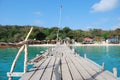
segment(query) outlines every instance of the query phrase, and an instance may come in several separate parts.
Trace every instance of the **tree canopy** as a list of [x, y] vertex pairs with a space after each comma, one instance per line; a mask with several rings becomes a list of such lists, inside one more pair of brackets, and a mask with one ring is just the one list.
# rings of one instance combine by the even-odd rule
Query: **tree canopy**
[[[120, 28], [118, 28], [114, 30], [110, 30], [94, 29], [89, 29], [88, 31], [78, 30], [73, 30], [68, 27], [64, 27], [63, 29], [58, 28], [58, 27], [47, 28], [34, 26], [34, 28], [30, 36], [30, 39], [43, 40], [54, 40], [56, 39], [56, 35], [58, 30], [59, 29], [59, 36], [61, 39], [65, 39], [67, 37], [71, 38], [69, 39], [74, 39], [75, 41], [80, 42], [84, 39], [82, 38], [88, 37], [92, 38], [97, 41], [102, 41], [100, 40], [114, 37], [120, 38]], [[24, 39], [28, 32], [31, 26], [26, 26], [10, 25], [0, 25], [0, 42], [19, 42], [23, 40], [24, 40]]]

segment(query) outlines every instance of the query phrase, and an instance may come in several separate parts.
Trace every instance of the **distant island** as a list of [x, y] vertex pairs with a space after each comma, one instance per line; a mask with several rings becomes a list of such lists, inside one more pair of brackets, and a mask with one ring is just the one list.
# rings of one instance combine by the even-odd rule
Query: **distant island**
[[[98, 43], [109, 40], [108, 42], [113, 43], [119, 43], [120, 41], [120, 28], [118, 28], [114, 30], [110, 30], [94, 29], [89, 29], [88, 31], [82, 30], [73, 30], [68, 27], [65, 27], [61, 29], [62, 28], [55, 27], [49, 28], [43, 27], [33, 26], [34, 28], [30, 36], [30, 40], [35, 40], [44, 44], [45, 43], [56, 43], [54, 42], [56, 39], [56, 35], [58, 31], [59, 28], [59, 39], [64, 42], [66, 42], [66, 41], [70, 43], [83, 43], [85, 44], [90, 43], [89, 40], [91, 40], [96, 43], [96, 42]], [[11, 25], [0, 25], [0, 44], [1, 42], [10, 43], [17, 43], [23, 41], [29, 30], [31, 26], [27, 26]], [[87, 39], [88, 41], [86, 41]]]

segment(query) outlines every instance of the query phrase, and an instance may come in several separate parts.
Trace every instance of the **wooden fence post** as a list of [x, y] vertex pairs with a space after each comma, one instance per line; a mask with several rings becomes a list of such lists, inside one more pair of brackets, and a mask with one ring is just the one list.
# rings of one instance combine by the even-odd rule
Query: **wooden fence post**
[[87, 57], [85, 53], [84, 56], [85, 60]]
[[24, 73], [28, 72], [27, 71], [27, 67], [28, 55], [28, 46], [29, 45], [25, 44], [25, 52], [24, 56], [25, 54], [24, 59]]
[[104, 72], [104, 61], [102, 64], [102, 69]]
[[118, 78], [117, 77], [117, 68], [113, 68], [113, 73], [114, 77]]
[[[11, 76], [13, 72], [17, 61], [19, 57], [25, 46], [24, 44], [19, 50], [12, 64], [11, 69], [9, 74], [10, 76], [9, 75], [9, 80], [12, 80], [12, 76]], [[33, 29], [33, 28], [32, 26], [24, 41], [27, 41]], [[25, 66], [24, 67], [25, 67], [27, 62], [27, 58], [26, 59], [25, 63], [24, 61]], [[25, 68], [24, 68], [24, 72], [28, 71], [27, 70], [26, 68], [28, 67]], [[26, 53], [27, 52], [27, 45], [25, 51], [26, 49]], [[26, 58], [28, 53], [25, 54]]]

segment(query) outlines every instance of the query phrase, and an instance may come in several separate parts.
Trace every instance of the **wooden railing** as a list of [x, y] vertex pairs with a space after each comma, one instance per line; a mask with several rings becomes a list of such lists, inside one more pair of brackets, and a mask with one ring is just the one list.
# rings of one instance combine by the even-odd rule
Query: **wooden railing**
[[[23, 44], [20, 48], [12, 64], [10, 72], [7, 73], [7, 75], [9, 78], [9, 80], [12, 80], [12, 77], [17, 76], [23, 76], [21, 75], [27, 72], [27, 68], [28, 54], [28, 46], [27, 41], [33, 29], [33, 27], [31, 27], [31, 28], [25, 39], [21, 44]], [[23, 50], [25, 51], [24, 58], [24, 72], [14, 72], [14, 69], [17, 61], [20, 55]]]

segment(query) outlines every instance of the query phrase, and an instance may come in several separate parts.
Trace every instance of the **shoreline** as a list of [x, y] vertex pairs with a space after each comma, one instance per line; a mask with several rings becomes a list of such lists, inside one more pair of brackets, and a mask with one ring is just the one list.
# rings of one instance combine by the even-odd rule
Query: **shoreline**
[[56, 46], [56, 44], [33, 44], [28, 46], [33, 47], [31, 46], [40, 47], [45, 47], [43, 46], [48, 47], [46, 46], [50, 47], [48, 46], [52, 47], [50, 46]]
[[[120, 44], [69, 44], [69, 46], [120, 46]], [[29, 45], [30, 47], [34, 46], [35, 47], [48, 47], [46, 46], [51, 47], [56, 46], [56, 44], [32, 44], [34, 45]]]
[[71, 44], [71, 46], [120, 46], [120, 44]]
[[[69, 46], [77, 46], [75, 47], [79, 46], [77, 47], [82, 46], [120, 46], [120, 44], [69, 44]], [[29, 47], [55, 47], [57, 45], [55, 44], [30, 44]], [[17, 48], [22, 46], [4, 46], [0, 45], [0, 48]]]

